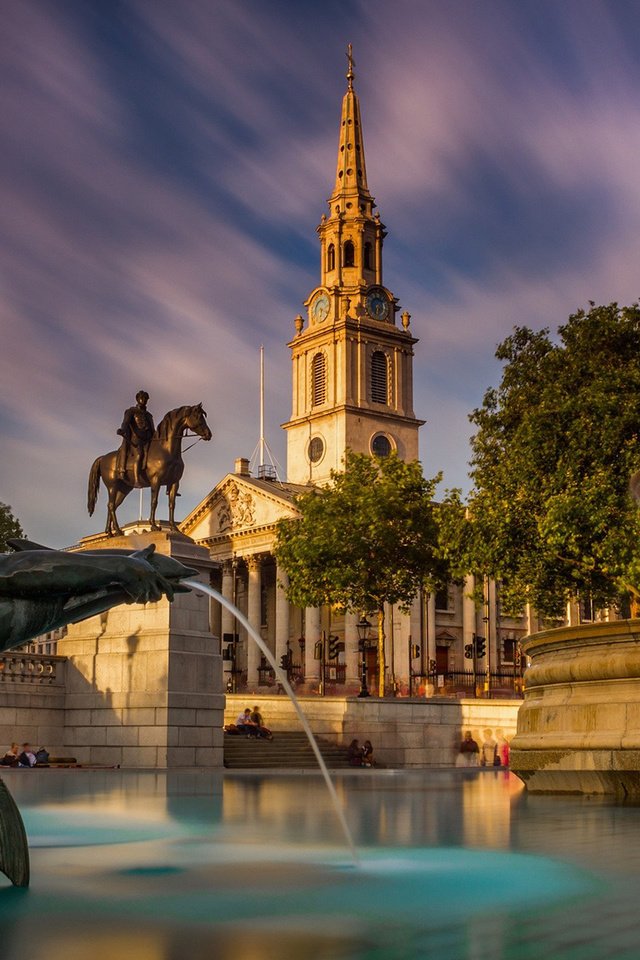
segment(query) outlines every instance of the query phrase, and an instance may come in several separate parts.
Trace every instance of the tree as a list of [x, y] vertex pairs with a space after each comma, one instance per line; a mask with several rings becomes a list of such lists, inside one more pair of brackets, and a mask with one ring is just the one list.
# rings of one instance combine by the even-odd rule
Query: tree
[[7, 552], [8, 548], [7, 540], [11, 538], [19, 538], [23, 536], [23, 531], [19, 522], [13, 515], [10, 506], [0, 502], [0, 553]]
[[455, 559], [459, 569], [473, 569], [501, 580], [504, 609], [515, 611], [529, 601], [543, 616], [563, 616], [568, 599], [581, 595], [602, 607], [618, 602], [626, 590], [637, 597], [640, 584], [640, 515], [628, 489], [633, 472], [640, 470], [640, 307], [592, 305], [588, 311], [578, 310], [558, 331], [559, 341], [552, 341], [547, 330], [536, 332], [521, 326], [497, 348], [496, 357], [504, 363], [501, 384], [487, 391], [482, 406], [469, 417], [478, 429], [472, 441], [471, 476], [475, 485], [466, 505], [454, 491], [443, 508], [442, 529], [448, 555]]
[[408, 607], [425, 581], [441, 582], [441, 562], [438, 557], [436, 508], [433, 503], [434, 489], [440, 478], [424, 479], [419, 462], [405, 463], [395, 455], [382, 458], [373, 458], [348, 452], [343, 472], [332, 471], [330, 486], [312, 489], [295, 500], [300, 519], [278, 521], [275, 555], [289, 577], [288, 598], [299, 606], [337, 605], [360, 614], [376, 610], [378, 626], [379, 694], [385, 695], [384, 606], [388, 603]]

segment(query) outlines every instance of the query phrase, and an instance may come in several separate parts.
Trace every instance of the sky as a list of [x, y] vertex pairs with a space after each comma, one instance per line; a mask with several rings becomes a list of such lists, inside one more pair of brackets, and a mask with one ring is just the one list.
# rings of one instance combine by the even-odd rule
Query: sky
[[[353, 45], [369, 182], [388, 232], [384, 250], [384, 281], [412, 317], [416, 415], [426, 420], [419, 446], [426, 475], [444, 471], [444, 486], [468, 488], [469, 415], [501, 373], [493, 352], [516, 324], [554, 329], [588, 301], [631, 303], [637, 299], [640, 244], [640, 4], [634, 0], [387, 0], [22, 0], [4, 5], [0, 47], [0, 493], [31, 538], [60, 548], [105, 527], [105, 489], [92, 519], [86, 512], [87, 477], [95, 457], [118, 446], [116, 430], [139, 389], [147, 389], [156, 422], [172, 407], [203, 402], [214, 437], [188, 451], [177, 516], [184, 517], [233, 466], [235, 457], [252, 455], [259, 437], [259, 346], [265, 347], [267, 441], [285, 472], [287, 451], [281, 425], [291, 414], [290, 350], [296, 313], [319, 280], [318, 223], [333, 185], [348, 41]], [[119, 511], [121, 522], [138, 518], [139, 498], [134, 493]]]

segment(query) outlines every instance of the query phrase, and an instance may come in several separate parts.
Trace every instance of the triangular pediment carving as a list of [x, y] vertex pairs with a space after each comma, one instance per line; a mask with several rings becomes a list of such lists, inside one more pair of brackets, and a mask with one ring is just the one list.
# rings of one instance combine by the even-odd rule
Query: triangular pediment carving
[[280, 519], [286, 517], [294, 517], [298, 514], [293, 505], [291, 491], [282, 489], [276, 484], [270, 484], [233, 474], [226, 476], [200, 505], [195, 509], [182, 526], [185, 533], [197, 541], [233, 536], [272, 526]]

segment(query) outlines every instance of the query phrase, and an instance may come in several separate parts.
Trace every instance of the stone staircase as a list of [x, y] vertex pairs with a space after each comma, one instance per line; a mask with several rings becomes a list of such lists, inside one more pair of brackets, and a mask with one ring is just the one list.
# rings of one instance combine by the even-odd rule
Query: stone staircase
[[[231, 769], [262, 769], [275, 768], [318, 769], [317, 760], [304, 732], [274, 731], [273, 740], [225, 734], [224, 739], [224, 766]], [[347, 768], [346, 747], [318, 736], [317, 741], [324, 760], [330, 769]]]

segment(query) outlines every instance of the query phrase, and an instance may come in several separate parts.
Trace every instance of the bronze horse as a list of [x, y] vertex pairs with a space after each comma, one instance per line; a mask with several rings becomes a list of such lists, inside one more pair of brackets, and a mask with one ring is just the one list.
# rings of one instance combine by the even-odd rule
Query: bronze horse
[[[157, 531], [160, 527], [156, 520], [156, 512], [160, 488], [166, 485], [169, 502], [169, 521], [172, 530], [177, 530], [174, 515], [179, 483], [184, 471], [181, 446], [182, 437], [189, 429], [203, 439], [209, 441], [212, 435], [206, 420], [206, 414], [201, 403], [195, 406], [183, 406], [168, 412], [159, 424], [151, 441], [146, 462], [146, 482], [139, 482], [136, 486], [151, 487], [151, 503], [149, 520], [150, 528]], [[123, 535], [115, 511], [136, 485], [133, 473], [133, 464], [127, 463], [125, 479], [118, 478], [116, 471], [117, 451], [113, 451], [96, 459], [90, 471], [88, 490], [88, 513], [93, 515], [98, 495], [101, 478], [108, 491], [108, 514], [105, 532], [108, 536]]]

